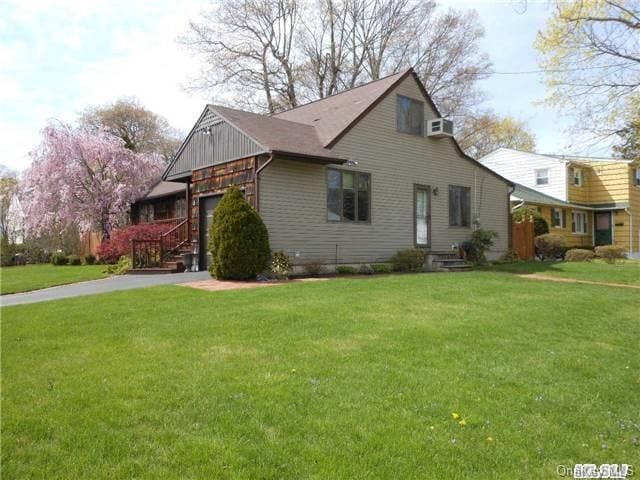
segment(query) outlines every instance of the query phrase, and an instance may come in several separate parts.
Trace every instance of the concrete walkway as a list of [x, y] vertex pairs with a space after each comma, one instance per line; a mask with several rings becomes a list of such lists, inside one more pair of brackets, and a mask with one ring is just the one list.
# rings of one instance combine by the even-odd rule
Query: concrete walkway
[[128, 275], [114, 276], [103, 279], [81, 282], [53, 287], [34, 291], [0, 296], [0, 306], [7, 306], [40, 302], [87, 295], [123, 290], [127, 290], [160, 285], [185, 283], [210, 279], [210, 275], [207, 271], [185, 273], [146, 275]]

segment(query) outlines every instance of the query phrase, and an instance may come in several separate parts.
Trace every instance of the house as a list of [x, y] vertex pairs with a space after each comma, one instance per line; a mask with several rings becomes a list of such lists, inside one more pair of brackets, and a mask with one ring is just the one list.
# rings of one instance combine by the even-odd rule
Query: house
[[640, 257], [640, 165], [639, 161], [605, 158], [596, 158], [538, 154], [501, 148], [480, 159], [483, 164], [518, 184], [511, 197], [513, 207], [527, 205], [537, 208], [547, 220], [552, 231], [564, 235], [568, 246], [585, 247], [614, 244], [625, 249], [631, 257]]
[[185, 184], [188, 213], [183, 221], [189, 234], [176, 242], [189, 245], [198, 253], [200, 268], [205, 268], [210, 260], [206, 250], [209, 230], [216, 206], [225, 190], [233, 184], [242, 189], [248, 202], [258, 210], [268, 229], [272, 249], [286, 252], [297, 266], [312, 261], [328, 265], [384, 262], [401, 249], [420, 246], [431, 255], [457, 253], [459, 245], [469, 238], [474, 228], [494, 229], [499, 235], [489, 256], [494, 259], [509, 250], [510, 222], [509, 196], [513, 187], [507, 179], [464, 154], [449, 131], [450, 124], [442, 118], [414, 71], [408, 70], [275, 115], [262, 115], [208, 104], [163, 175], [163, 181]]

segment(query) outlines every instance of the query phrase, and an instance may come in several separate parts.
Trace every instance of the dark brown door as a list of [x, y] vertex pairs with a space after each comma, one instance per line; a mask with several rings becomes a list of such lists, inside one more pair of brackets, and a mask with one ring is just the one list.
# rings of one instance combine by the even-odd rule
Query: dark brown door
[[612, 245], [612, 217], [611, 212], [599, 212], [595, 214], [595, 238], [594, 238], [596, 246], [603, 245]]

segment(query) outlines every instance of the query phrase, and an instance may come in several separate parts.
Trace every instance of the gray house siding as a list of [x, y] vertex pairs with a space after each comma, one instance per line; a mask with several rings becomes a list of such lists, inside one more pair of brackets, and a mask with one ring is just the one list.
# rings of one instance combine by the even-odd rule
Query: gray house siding
[[[183, 148], [178, 154], [176, 160], [167, 173], [167, 179], [171, 180], [190, 175], [192, 170], [198, 169], [207, 166], [219, 164], [228, 161], [253, 156], [265, 150], [250, 138], [229, 124], [207, 108], [200, 121], [196, 124]], [[205, 133], [206, 129], [210, 129], [210, 133]]]
[[[431, 197], [431, 251], [446, 251], [470, 237], [473, 228], [449, 227], [448, 186], [453, 185], [471, 187], [472, 223], [476, 218], [482, 228], [494, 230], [500, 234], [490, 254], [494, 258], [507, 251], [509, 222], [508, 201], [508, 184], [460, 155], [450, 138], [434, 139], [398, 133], [396, 129], [396, 94], [422, 100], [422, 96], [414, 79], [408, 78], [373, 109], [334, 146], [333, 151], [358, 163], [352, 168], [336, 167], [371, 173], [371, 221], [367, 223], [333, 223], [327, 221], [326, 200], [326, 167], [298, 162], [276, 159], [261, 173], [259, 181], [260, 212], [268, 228], [273, 249], [286, 251], [298, 264], [315, 259], [334, 264], [336, 256], [339, 263], [374, 262], [385, 261], [400, 249], [414, 246], [414, 184], [427, 185], [439, 192]], [[425, 120], [436, 117], [425, 101]]]

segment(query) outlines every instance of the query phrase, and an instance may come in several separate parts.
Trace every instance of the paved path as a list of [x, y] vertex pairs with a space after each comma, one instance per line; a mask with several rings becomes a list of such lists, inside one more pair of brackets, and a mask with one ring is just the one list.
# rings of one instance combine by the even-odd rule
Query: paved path
[[557, 282], [572, 283], [595, 285], [618, 287], [628, 288], [635, 289], [640, 289], [640, 285], [632, 285], [628, 284], [616, 283], [593, 281], [581, 280], [569, 278], [560, 277], [556, 277], [540, 274], [532, 273], [534, 274], [515, 274], [522, 278], [537, 280]]
[[114, 276], [103, 279], [81, 282], [22, 293], [13, 294], [0, 296], [0, 306], [6, 306], [39, 302], [86, 295], [122, 290], [126, 290], [159, 285], [184, 283], [211, 279], [207, 271], [186, 273], [146, 275], [128, 275]]

